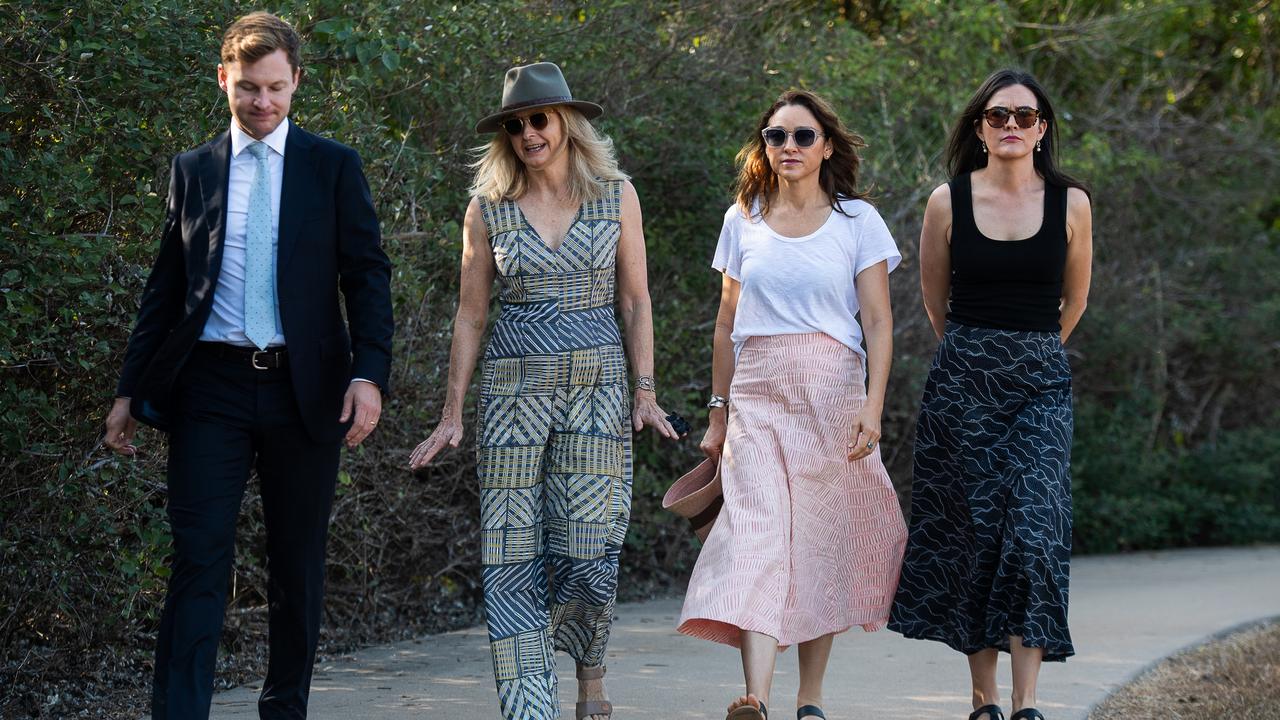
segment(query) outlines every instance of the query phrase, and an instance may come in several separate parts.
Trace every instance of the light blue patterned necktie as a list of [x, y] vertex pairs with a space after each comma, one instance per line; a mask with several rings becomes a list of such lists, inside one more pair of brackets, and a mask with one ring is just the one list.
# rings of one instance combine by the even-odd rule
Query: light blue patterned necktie
[[255, 172], [249, 195], [246, 226], [244, 320], [246, 337], [260, 349], [265, 349], [277, 333], [275, 300], [270, 173], [268, 162], [269, 146], [256, 140], [246, 148], [256, 159]]

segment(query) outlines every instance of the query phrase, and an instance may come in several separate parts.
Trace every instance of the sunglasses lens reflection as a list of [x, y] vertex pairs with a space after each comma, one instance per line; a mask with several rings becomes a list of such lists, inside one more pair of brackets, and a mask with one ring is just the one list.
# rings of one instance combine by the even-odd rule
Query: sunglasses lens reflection
[[983, 115], [989, 125], [994, 128], [1003, 128], [1009, 117], [1013, 116], [1017, 126], [1024, 129], [1031, 127], [1036, 123], [1039, 117], [1039, 112], [1036, 108], [1024, 107], [1013, 109], [998, 106], [984, 110]]
[[[507, 133], [514, 136], [523, 133], [526, 120], [518, 116], [503, 121], [502, 126]], [[528, 123], [536, 130], [544, 130], [548, 123], [548, 113], [544, 112], [532, 113], [528, 118]]]
[[818, 135], [817, 131], [813, 128], [801, 127], [790, 133], [781, 128], [766, 128], [762, 133], [765, 143], [771, 147], [781, 147], [785, 145], [789, 134], [795, 141], [797, 147], [806, 148], [813, 145]]

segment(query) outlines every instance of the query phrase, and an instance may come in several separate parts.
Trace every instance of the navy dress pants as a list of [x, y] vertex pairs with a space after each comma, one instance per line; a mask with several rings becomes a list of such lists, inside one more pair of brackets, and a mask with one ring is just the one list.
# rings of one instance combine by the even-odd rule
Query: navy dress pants
[[153, 720], [190, 720], [209, 716], [216, 659], [232, 569], [237, 518], [251, 470], [257, 470], [267, 536], [269, 665], [258, 707], [261, 719], [305, 718], [322, 610], [326, 538], [339, 461], [340, 441], [314, 443], [303, 426], [287, 369], [255, 370], [249, 362], [218, 356], [199, 342], [175, 386], [176, 418], [170, 433], [167, 512], [173, 537], [172, 568], [158, 634], [152, 702]]

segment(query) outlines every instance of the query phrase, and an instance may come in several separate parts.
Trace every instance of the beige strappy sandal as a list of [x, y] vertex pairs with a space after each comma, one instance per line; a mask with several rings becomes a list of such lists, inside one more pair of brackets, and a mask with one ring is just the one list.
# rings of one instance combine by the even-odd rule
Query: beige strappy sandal
[[[600, 715], [611, 717], [613, 708], [611, 702], [607, 700], [589, 700], [575, 703], [575, 713], [577, 720], [584, 720], [593, 716]], [[602, 679], [606, 673], [606, 669], [604, 665], [593, 667], [577, 667], [576, 676], [578, 680], [591, 680]]]

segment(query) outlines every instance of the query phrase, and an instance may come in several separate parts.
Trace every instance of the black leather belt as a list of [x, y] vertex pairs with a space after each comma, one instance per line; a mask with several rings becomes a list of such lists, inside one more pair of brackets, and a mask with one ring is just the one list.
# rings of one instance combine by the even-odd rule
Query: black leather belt
[[258, 370], [264, 370], [284, 368], [289, 366], [288, 350], [283, 346], [269, 347], [264, 350], [215, 342], [200, 342], [197, 347], [202, 351], [220, 359], [239, 364], [247, 364]]

